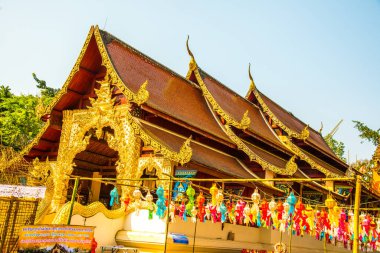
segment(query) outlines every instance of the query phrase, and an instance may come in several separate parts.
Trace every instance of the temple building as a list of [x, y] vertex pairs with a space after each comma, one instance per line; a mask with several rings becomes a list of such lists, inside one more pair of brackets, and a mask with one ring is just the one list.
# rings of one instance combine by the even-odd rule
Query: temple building
[[[96, 225], [95, 237], [99, 245], [121, 244], [140, 248], [140, 252], [162, 252], [167, 229], [166, 222], [156, 217], [148, 221], [145, 215], [149, 208], [148, 196], [140, 202], [141, 194], [152, 193], [155, 200], [157, 187], [162, 186], [167, 197], [175, 195], [180, 205], [189, 183], [186, 179], [193, 178], [208, 180], [192, 182], [197, 194], [202, 190], [206, 193], [212, 186], [212, 179], [236, 179], [236, 182], [222, 182], [217, 185], [224, 193], [226, 198], [250, 198], [256, 188], [260, 189], [261, 198], [286, 198], [292, 191], [302, 198], [321, 203], [329, 196], [342, 203], [353, 205], [352, 183], [343, 181], [307, 181], [303, 182], [261, 181], [244, 181], [244, 179], [282, 179], [345, 178], [350, 167], [335, 155], [318, 132], [287, 111], [259, 90], [249, 71], [247, 75], [247, 97], [241, 96], [203, 70], [187, 43], [187, 48], [190, 60], [187, 74], [183, 77], [96, 26], [91, 28], [76, 62], [64, 85], [48, 107], [39, 107], [39, 113], [45, 125], [39, 134], [22, 152], [25, 159], [34, 163], [28, 183], [42, 182], [47, 186], [46, 196], [38, 208], [36, 224], [65, 224], [68, 218], [75, 177], [80, 177], [78, 192], [74, 204], [72, 224], [87, 225]], [[185, 234], [189, 239], [189, 245], [181, 246], [169, 243], [170, 252], [190, 252], [195, 241], [197, 252], [241, 252], [242, 248], [270, 251], [281, 236], [279, 232], [265, 229], [227, 224], [222, 228], [210, 222], [199, 223], [194, 237], [194, 224], [180, 220], [167, 226], [170, 232]], [[314, 252], [315, 248], [323, 250], [323, 243], [308, 236], [293, 238], [293, 252]], [[115, 189], [120, 198], [119, 205], [110, 205], [110, 193]], [[367, 199], [378, 198], [377, 194], [364, 189], [368, 194]], [[328, 245], [335, 252], [349, 252], [345, 249]], [[170, 182], [171, 177], [183, 178], [183, 182]], [[284, 235], [285, 244], [290, 236]]]

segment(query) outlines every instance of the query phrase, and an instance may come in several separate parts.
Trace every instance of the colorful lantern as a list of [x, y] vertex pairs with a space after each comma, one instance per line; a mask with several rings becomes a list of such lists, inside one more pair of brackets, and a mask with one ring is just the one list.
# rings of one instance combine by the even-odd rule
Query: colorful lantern
[[116, 204], [118, 205], [119, 203], [119, 199], [118, 201], [119, 196], [118, 191], [116, 186], [111, 190], [110, 195], [110, 206], [113, 207], [115, 203]]
[[326, 207], [330, 210], [336, 205], [336, 201], [332, 198], [330, 194], [329, 193], [327, 200], [326, 198], [325, 203]]
[[215, 206], [217, 202], [216, 200], [216, 196], [218, 192], [218, 188], [216, 187], [216, 183], [213, 183], [212, 186], [209, 191], [212, 197], [212, 205]]
[[198, 213], [198, 217], [201, 222], [205, 221], [204, 220], [205, 212], [204, 202], [205, 204], [205, 198], [203, 194], [203, 191], [200, 191], [200, 193], [197, 198]]
[[190, 184], [187, 189], [186, 192], [187, 195], [189, 200], [186, 206], [186, 212], [190, 217], [194, 206], [194, 200], [195, 192], [194, 188], [192, 188], [191, 184]]
[[166, 209], [164, 193], [164, 190], [162, 186], [159, 186], [156, 191], [156, 194], [158, 198], [156, 202], [157, 209], [156, 213], [161, 219], [164, 218], [165, 213]]
[[297, 198], [295, 196], [293, 191], [292, 191], [287, 198], [286, 202], [289, 204], [289, 215], [293, 216], [294, 214], [295, 205], [297, 201]]

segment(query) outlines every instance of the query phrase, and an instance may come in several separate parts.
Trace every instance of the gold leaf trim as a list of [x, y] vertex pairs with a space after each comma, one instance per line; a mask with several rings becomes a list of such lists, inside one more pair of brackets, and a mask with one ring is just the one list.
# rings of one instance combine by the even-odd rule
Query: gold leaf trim
[[[148, 210], [151, 204], [146, 201], [140, 201], [131, 203], [126, 209], [123, 202], [119, 208], [113, 210], [109, 210], [102, 202], [97, 201], [85, 206], [77, 202], [74, 202], [73, 210], [72, 215], [79, 215], [85, 218], [89, 218], [94, 216], [99, 213], [101, 213], [109, 219], [117, 219], [127, 215], [132, 212], [138, 210]], [[56, 214], [51, 224], [64, 224], [67, 222], [69, 214], [71, 202], [66, 202], [62, 207]]]
[[250, 118], [248, 116], [248, 110], [245, 112], [240, 122], [236, 120], [222, 109], [222, 108], [215, 99], [207, 88], [206, 84], [204, 83], [199, 71], [198, 67], [193, 54], [190, 49], [188, 44], [189, 38], [188, 36], [186, 44], [188, 53], [190, 56], [189, 70], [187, 74], [186, 78], [189, 79], [192, 72], [194, 73], [197, 80], [202, 91], [203, 95], [211, 105], [213, 110], [225, 120], [227, 125], [230, 125], [235, 127], [239, 129], [244, 129], [248, 128], [251, 122]]
[[252, 76], [251, 74], [250, 67], [251, 65], [249, 64], [248, 72], [250, 81], [250, 87], [246, 97], [248, 98], [249, 94], [252, 92], [256, 98], [262, 108], [262, 109], [270, 118], [274, 123], [282, 129], [291, 137], [298, 138], [296, 139], [306, 140], [309, 136], [308, 125], [300, 132], [302, 133], [298, 133], [289, 128], [278, 119], [269, 108], [261, 97], [257, 89]]
[[306, 140], [309, 136], [310, 134], [308, 130], [308, 125], [300, 132], [302, 133], [298, 133], [294, 131], [281, 122], [273, 113], [266, 104], [261, 97], [259, 93], [256, 89], [252, 90], [252, 91], [263, 110], [269, 117], [273, 122], [283, 130], [291, 137], [302, 140]]
[[80, 68], [80, 64], [88, 47], [90, 41], [94, 31], [94, 27], [91, 27], [91, 28], [86, 38], [85, 42], [77, 59], [74, 66], [71, 71], [63, 86], [55, 96], [50, 103], [46, 108], [44, 113], [42, 113], [42, 116], [48, 114], [50, 114], [52, 110], [56, 105], [63, 95], [67, 93], [67, 91], [68, 87], [76, 73], [78, 72]]
[[109, 56], [101, 36], [98, 26], [96, 26], [94, 30], [94, 34], [95, 38], [102, 60], [102, 65], [106, 67], [107, 71], [111, 77], [114, 82], [113, 83], [124, 95], [128, 100], [134, 102], [139, 105], [143, 104], [147, 101], [149, 97], [149, 92], [145, 89], [148, 83], [147, 81], [141, 86], [136, 94], [129, 90], [120, 77], [114, 67]]
[[[109, 210], [105, 207], [103, 203], [97, 201], [90, 204], [86, 206], [82, 205], [78, 202], [74, 202], [74, 205], [72, 215], [79, 215], [85, 218], [88, 218], [93, 216], [97, 214], [97, 213], [101, 213], [110, 219], [116, 219], [124, 216], [125, 214], [125, 208], [123, 204], [120, 208], [113, 210]], [[72, 202], [67, 202], [57, 213], [55, 217], [52, 222], [52, 224], [65, 224], [67, 221], [69, 214], [71, 203]]]
[[233, 142], [237, 145], [238, 149], [242, 150], [243, 152], [247, 154], [251, 162], [252, 161], [257, 162], [264, 170], [268, 169], [278, 174], [283, 175], [292, 175], [297, 171], [298, 167], [294, 160], [295, 160], [296, 157], [294, 156], [288, 161], [284, 169], [271, 164], [263, 159], [251, 150], [237, 135], [233, 132], [229, 126], [225, 125], [226, 133]]
[[207, 87], [203, 81], [198, 69], [197, 67], [194, 71], [194, 73], [201, 89], [204, 96], [208, 101], [211, 105], [213, 110], [225, 120], [227, 125], [230, 125], [243, 130], [249, 127], [251, 121], [249, 117], [248, 116], [248, 110], [245, 112], [240, 122], [236, 121], [234, 118], [224, 111], [212, 95], [207, 88]]
[[312, 168], [316, 169], [326, 175], [326, 177], [338, 177], [340, 176], [336, 174], [329, 171], [329, 170], [318, 164], [307, 155], [303, 152], [300, 149], [300, 148], [293, 143], [291, 141], [287, 136], [279, 136], [280, 141], [290, 150], [302, 160], [308, 163]]
[[159, 142], [152, 137], [146, 132], [141, 128], [140, 124], [136, 122], [136, 121], [132, 115], [128, 113], [127, 116], [128, 123], [130, 124], [135, 134], [141, 138], [145, 145], [150, 146], [156, 152], [158, 152], [168, 159], [179, 163], [182, 165], [190, 161], [192, 154], [192, 150], [190, 146], [191, 136], [184, 142], [180, 149], [179, 153], [171, 151], [170, 149]]

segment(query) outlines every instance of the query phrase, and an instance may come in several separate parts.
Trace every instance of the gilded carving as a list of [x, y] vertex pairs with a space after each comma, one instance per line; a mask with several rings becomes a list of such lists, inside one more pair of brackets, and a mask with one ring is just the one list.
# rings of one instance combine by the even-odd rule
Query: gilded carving
[[250, 88], [248, 94], [253, 93], [256, 98], [262, 109], [268, 116], [272, 121], [272, 122], [278, 126], [283, 130], [291, 137], [302, 140], [306, 140], [309, 136], [308, 126], [305, 127], [301, 132], [302, 133], [298, 133], [294, 131], [281, 122], [270, 109], [266, 104], [262, 98], [259, 92], [256, 88], [256, 86], [253, 80], [252, 76], [250, 72], [250, 66], [249, 64], [249, 68]]
[[230, 115], [223, 110], [223, 109], [217, 102], [208, 89], [201, 76], [197, 65], [194, 57], [190, 49], [189, 48], [188, 43], [189, 37], [187, 40], [187, 49], [189, 54], [191, 58], [189, 65], [189, 71], [187, 75], [188, 79], [192, 73], [194, 73], [197, 80], [202, 91], [203, 95], [211, 105], [213, 110], [225, 120], [227, 125], [230, 125], [235, 127], [239, 129], [244, 129], [248, 128], [251, 122], [250, 118], [248, 116], [248, 110], [244, 113], [240, 122], [236, 120]]
[[139, 105], [143, 104], [147, 101], [149, 97], [149, 93], [146, 89], [148, 82], [143, 83], [139, 89], [137, 93], [134, 93], [130, 90], [129, 90], [115, 70], [108, 54], [100, 33], [98, 26], [94, 27], [94, 36], [100, 53], [102, 58], [102, 65], [106, 67], [107, 71], [111, 77], [114, 82], [112, 84], [116, 86], [117, 88], [121, 90], [124, 95], [129, 101], [134, 102]]
[[339, 177], [337, 174], [333, 173], [327, 169], [313, 161], [310, 157], [300, 150], [300, 148], [293, 143], [292, 142], [287, 136], [278, 136], [280, 137], [280, 141], [290, 150], [302, 160], [306, 162], [313, 168], [318, 170], [324, 174], [328, 177]]
[[287, 163], [284, 169], [271, 164], [263, 159], [251, 150], [236, 134], [232, 131], [230, 127], [226, 125], [225, 127], [226, 133], [235, 144], [237, 145], [238, 149], [242, 150], [243, 152], [247, 154], [250, 160], [258, 163], [264, 170], [268, 169], [278, 174], [283, 175], [292, 175], [296, 172], [298, 168], [296, 163], [294, 161], [296, 157], [293, 156]]
[[50, 114], [52, 110], [64, 94], [68, 93], [67, 92], [68, 87], [76, 73], [78, 72], [80, 68], [80, 64], [83, 58], [91, 39], [94, 32], [94, 27], [91, 27], [91, 28], [87, 36], [84, 44], [79, 55], [75, 64], [70, 73], [63, 86], [60, 90], [55, 96], [51, 102], [46, 108], [44, 113], [42, 114]]
[[[153, 168], [156, 169], [156, 174], [158, 178], [157, 182], [157, 185], [162, 185], [165, 189], [169, 189], [169, 183], [170, 183], [167, 179], [169, 179], [169, 175], [171, 175], [172, 166], [171, 162], [167, 159], [160, 157], [140, 157], [139, 159], [137, 172], [136, 177], [137, 178], [141, 178], [145, 169], [149, 169], [147, 170], [152, 172]], [[166, 180], [159, 180], [161, 179], [165, 179]], [[141, 181], [140, 184], [142, 183]]]
[[[112, 75], [107, 73], [104, 80], [99, 82], [100, 88], [94, 91], [98, 98], [90, 100], [91, 105], [88, 109], [72, 110], [63, 112], [63, 123], [56, 167], [53, 171], [54, 189], [54, 196], [52, 200], [52, 210], [57, 212], [64, 202], [69, 178], [74, 166], [73, 160], [78, 153], [86, 149], [91, 137], [89, 130], [94, 129], [96, 139], [104, 138], [110, 147], [117, 151], [119, 155], [119, 160], [116, 165], [117, 177], [117, 183], [122, 185], [121, 200], [131, 193], [132, 186], [137, 185], [137, 181], [127, 180], [136, 178], [136, 170], [138, 167], [138, 160], [140, 153], [141, 139], [148, 146], [152, 147], [154, 151], [173, 161], [183, 164], [190, 160], [192, 153], [190, 146], [190, 139], [186, 140], [178, 153], [177, 153], [162, 145], [143, 130], [137, 119], [132, 116], [129, 111], [129, 105], [121, 105], [115, 106], [111, 87], [114, 83]], [[112, 133], [102, 131], [104, 127], [109, 127], [114, 130]]]

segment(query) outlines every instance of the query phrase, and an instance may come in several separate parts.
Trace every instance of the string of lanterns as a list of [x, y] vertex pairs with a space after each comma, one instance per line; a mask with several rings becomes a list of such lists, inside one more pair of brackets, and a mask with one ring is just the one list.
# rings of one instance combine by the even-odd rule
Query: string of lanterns
[[[166, 212], [168, 208], [170, 222], [176, 222], [177, 218], [186, 221], [189, 217], [192, 222], [201, 222], [210, 221], [214, 223], [227, 223], [249, 226], [259, 228], [265, 228], [277, 230], [281, 232], [299, 236], [308, 235], [313, 236], [318, 240], [326, 240], [327, 243], [334, 243], [341, 242], [347, 248], [351, 248], [354, 236], [354, 215], [352, 211], [338, 206], [335, 200], [329, 195], [325, 202], [326, 208], [315, 209], [309, 204], [304, 204], [301, 198], [297, 199], [292, 190], [285, 201], [272, 199], [268, 202], [264, 197], [262, 199], [257, 187], [251, 196], [251, 201], [245, 201], [241, 198], [237, 200], [230, 198], [226, 200], [222, 189], [218, 189], [215, 182], [209, 190], [211, 198], [208, 204], [202, 190], [195, 199], [196, 192], [190, 183], [185, 191], [187, 198], [182, 197], [168, 201], [168, 195], [161, 185], [156, 190], [157, 199], [155, 204], [153, 198], [149, 190], [144, 198], [148, 203], [149, 219], [153, 219], [154, 212], [161, 219], [166, 217]], [[363, 250], [376, 251], [380, 251], [380, 218], [375, 221], [374, 217], [368, 214], [363, 213], [360, 215], [359, 238]], [[126, 206], [133, 204], [137, 213], [142, 198], [143, 198], [141, 191], [137, 188], [133, 193], [133, 200], [129, 199], [125, 201]], [[111, 195], [115, 196], [114, 191]], [[175, 202], [179, 200], [180, 204]]]

